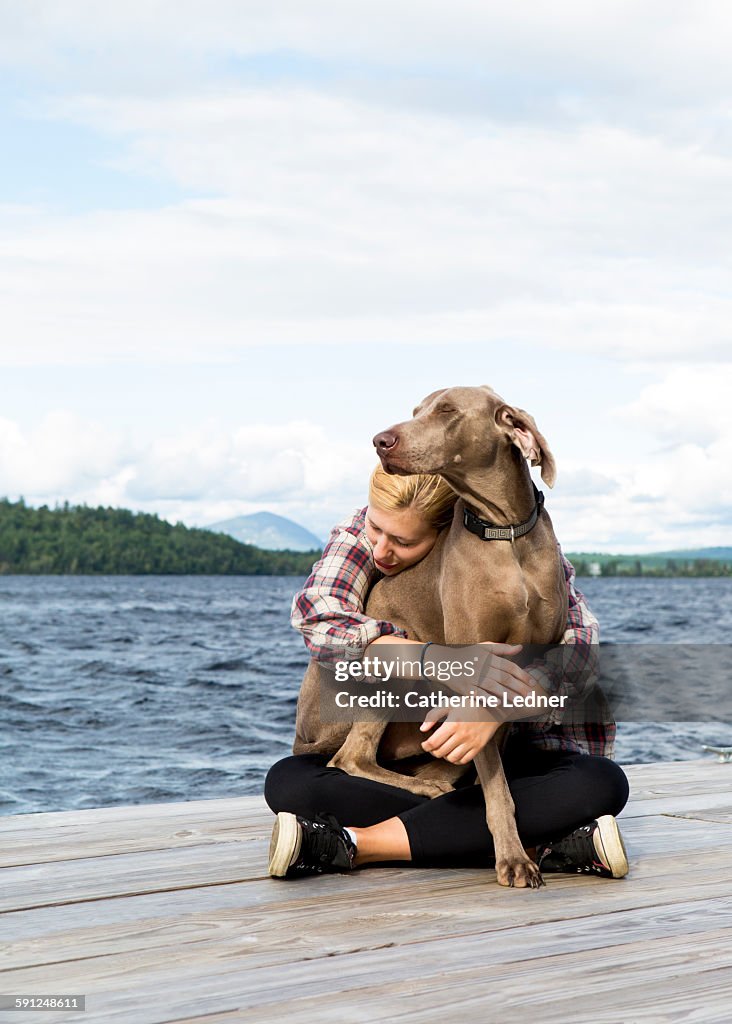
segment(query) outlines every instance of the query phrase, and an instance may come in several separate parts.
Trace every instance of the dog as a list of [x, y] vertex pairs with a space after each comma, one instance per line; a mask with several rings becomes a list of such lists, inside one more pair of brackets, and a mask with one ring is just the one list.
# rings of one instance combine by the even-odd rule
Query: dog
[[[487, 640], [516, 644], [554, 644], [561, 639], [567, 619], [567, 591], [559, 550], [549, 517], [531, 481], [528, 463], [540, 466], [543, 481], [551, 488], [556, 478], [556, 464], [547, 443], [529, 413], [508, 404], [490, 386], [445, 388], [428, 395], [415, 409], [412, 418], [376, 435], [373, 441], [385, 471], [398, 474], [435, 474], [443, 477], [458, 494], [451, 526], [442, 532], [432, 550], [422, 561], [393, 577], [383, 578], [371, 589], [365, 613], [403, 628], [411, 639], [461, 645]], [[319, 689], [327, 669], [313, 661], [305, 676], [298, 705], [294, 753], [315, 752], [331, 754], [330, 766], [433, 797], [447, 791], [467, 768], [439, 759], [425, 759], [421, 743], [424, 738], [416, 723], [359, 722], [319, 724]], [[501, 763], [497, 736], [473, 759], [486, 802], [486, 820], [494, 841], [498, 884], [537, 888], [542, 882], [537, 865], [526, 855], [517, 833], [514, 808]], [[383, 764], [410, 760], [411, 776]]]

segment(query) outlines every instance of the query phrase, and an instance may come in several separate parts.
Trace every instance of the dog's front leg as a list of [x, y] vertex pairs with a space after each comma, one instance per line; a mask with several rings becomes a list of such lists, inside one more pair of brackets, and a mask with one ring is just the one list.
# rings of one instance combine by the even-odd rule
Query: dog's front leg
[[344, 743], [328, 763], [328, 767], [339, 768], [347, 773], [407, 790], [418, 795], [434, 798], [454, 789], [449, 780], [425, 779], [404, 775], [388, 769], [377, 763], [377, 750], [386, 725], [382, 722], [365, 722], [354, 723]]
[[515, 806], [508, 787], [497, 745], [491, 740], [475, 758], [475, 764], [485, 801], [487, 824], [494, 842], [497, 881], [500, 885], [537, 888], [544, 884], [538, 865], [527, 856], [518, 835], [515, 818]]

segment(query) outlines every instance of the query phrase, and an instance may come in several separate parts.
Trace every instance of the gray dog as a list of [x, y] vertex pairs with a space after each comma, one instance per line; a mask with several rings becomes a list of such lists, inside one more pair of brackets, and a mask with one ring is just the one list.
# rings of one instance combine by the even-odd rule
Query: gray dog
[[[440, 474], [458, 494], [452, 525], [443, 531], [431, 552], [421, 562], [397, 575], [378, 581], [368, 597], [366, 614], [402, 627], [411, 639], [466, 645], [485, 640], [524, 644], [554, 644], [561, 639], [567, 619], [567, 592], [559, 551], [549, 517], [534, 489], [526, 460], [541, 467], [542, 480], [552, 487], [556, 473], [554, 460], [531, 415], [503, 401], [489, 386], [444, 388], [429, 395], [414, 410], [413, 418], [375, 436], [374, 443], [385, 471], [397, 474]], [[355, 774], [433, 797], [447, 791], [466, 768], [440, 759], [425, 759], [421, 743], [424, 738], [416, 723], [322, 724], [319, 713], [320, 684], [327, 670], [313, 660], [306, 674], [299, 698], [294, 753], [317, 752], [333, 755], [330, 764]], [[474, 759], [485, 798], [487, 823], [494, 840], [497, 880], [502, 885], [537, 887], [543, 883], [537, 865], [526, 855], [517, 833], [513, 803], [500, 760], [498, 735]], [[411, 776], [387, 769], [380, 761], [396, 762], [422, 754], [422, 763]]]

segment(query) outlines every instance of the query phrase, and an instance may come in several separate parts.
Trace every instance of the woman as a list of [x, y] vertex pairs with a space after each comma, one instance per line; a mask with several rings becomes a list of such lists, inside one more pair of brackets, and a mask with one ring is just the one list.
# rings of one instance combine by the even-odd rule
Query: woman
[[[327, 767], [328, 756], [304, 754], [283, 759], [271, 768], [265, 783], [265, 799], [277, 815], [270, 848], [269, 873], [276, 877], [293, 878], [322, 872], [345, 871], [377, 862], [411, 862], [418, 866], [485, 865], [494, 852], [481, 787], [473, 785], [474, 773], [468, 772], [454, 791], [433, 799]], [[371, 619], [363, 612], [370, 587], [384, 575], [396, 575], [428, 555], [442, 527], [451, 521], [456, 494], [436, 476], [391, 476], [378, 467], [370, 479], [369, 504], [333, 530], [322, 557], [293, 601], [292, 625], [301, 631], [312, 657], [322, 661], [375, 652], [378, 645], [415, 643], [393, 624]], [[628, 800], [628, 783], [622, 770], [610, 759], [616, 726], [610, 720], [599, 723], [550, 724], [539, 722], [513, 724], [501, 758], [515, 805], [518, 831], [526, 849], [545, 872], [593, 873], [602, 877], [624, 877], [629, 867], [615, 818]], [[454, 763], [468, 764], [492, 737], [499, 725], [488, 721], [456, 722], [447, 720], [421, 744], [426, 752]], [[568, 594], [568, 619], [563, 641], [587, 649], [598, 642], [598, 624], [574, 583], [574, 568], [562, 557]], [[495, 668], [522, 683], [532, 681], [518, 666], [502, 657], [519, 648], [494, 644]]]

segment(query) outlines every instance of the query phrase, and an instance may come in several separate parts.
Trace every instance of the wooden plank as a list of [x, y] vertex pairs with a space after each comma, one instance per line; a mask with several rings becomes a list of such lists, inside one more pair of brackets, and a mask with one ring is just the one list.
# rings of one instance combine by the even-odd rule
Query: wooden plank
[[[291, 962], [285, 970], [279, 965], [262, 969], [242, 957], [179, 971], [151, 971], [142, 964], [135, 973], [114, 974], [103, 961], [98, 972], [83, 975], [92, 1020], [157, 1024], [196, 1015], [247, 1008], [241, 1020], [263, 1021], [269, 1009], [286, 1007], [290, 1020], [343, 1020], [344, 1007], [358, 1008], [358, 1020], [376, 1019], [360, 1011], [382, 997], [392, 1009], [385, 1019], [393, 1020], [400, 1001], [407, 997], [411, 1011], [421, 1005], [442, 1020], [441, 1007], [450, 1007], [453, 1019], [474, 1019], [476, 1007], [489, 998], [492, 1008], [524, 1005], [527, 1020], [542, 1010], [553, 985], [560, 983], [560, 994], [573, 993], [575, 1010], [580, 993], [590, 993], [600, 1008], [636, 985], [650, 999], [654, 990], [661, 995], [683, 978], [685, 991], [700, 981], [713, 999], [716, 983], [708, 974], [732, 966], [726, 924], [727, 906], [712, 915], [707, 928], [695, 908], [690, 916], [678, 908], [662, 922], [669, 934], [653, 938], [647, 914], [633, 922], [586, 920], [583, 934], [578, 934], [576, 921], [569, 932], [557, 934], [555, 925], [517, 930], [511, 942], [503, 932], [500, 942], [488, 943], [483, 935], [414, 943], [404, 947], [351, 951], [348, 955]], [[28, 992], [34, 982], [16, 973]], [[90, 1016], [74, 1015], [71, 1020], [88, 1021]]]
[[[720, 933], [728, 921], [732, 897], [699, 901], [661, 908], [656, 918], [649, 918], [644, 909], [618, 913], [603, 921], [592, 915], [568, 921], [554, 921], [528, 926], [521, 925], [502, 929], [496, 941], [487, 944], [488, 932], [480, 931], [446, 937], [436, 934], [428, 938], [412, 928], [411, 937], [395, 947], [387, 930], [381, 934], [381, 946], [373, 944], [368, 948], [354, 947], [354, 936], [346, 935], [341, 951], [319, 946], [306, 936], [297, 944], [283, 940], [282, 930], [275, 928], [261, 934], [269, 949], [239, 949], [247, 955], [240, 963], [264, 978], [281, 965], [282, 957], [270, 953], [285, 953], [301, 967], [340, 958], [346, 967], [355, 953], [377, 959], [386, 938], [390, 947], [389, 964], [401, 963], [404, 968], [417, 957], [421, 965], [433, 964], [442, 968], [448, 963], [465, 970], [471, 965], [465, 951], [474, 950], [477, 964], [498, 964], [544, 957], [550, 947], [554, 955], [626, 944], [630, 933], [634, 942], [649, 941], [673, 936]], [[146, 973], [163, 973], [169, 961], [148, 954], [141, 956], [136, 953], [131, 957], [101, 957], [95, 966], [91, 960], [45, 965], [42, 976], [50, 983], [92, 984], [98, 989], [112, 979], [129, 977], [131, 961], [138, 960]], [[181, 956], [174, 963], [177, 972], [186, 977], [189, 963], [199, 970], [208, 963], [233, 962], [234, 950], [227, 944], [209, 944], [209, 948], [192, 951], [201, 955], [196, 962], [184, 945], [180, 950]], [[38, 971], [23, 969], [2, 974], [5, 987], [10, 978], [15, 986], [32, 984]], [[732, 956], [725, 943], [720, 951], [726, 963]], [[341, 921], [341, 931], [348, 933], [348, 922]]]
[[134, 851], [185, 847], [248, 838], [270, 828], [274, 817], [262, 798], [250, 797], [237, 800], [217, 800], [148, 805], [139, 809], [149, 812], [137, 819], [133, 815], [135, 808], [106, 808], [92, 811], [14, 816], [0, 821], [0, 867], [102, 856]]
[[[419, 985], [405, 987], [389, 986], [388, 991], [348, 993], [336, 998], [318, 997], [302, 1000], [293, 999], [247, 1011], [245, 1001], [241, 1000], [238, 1010], [227, 1013], [174, 1019], [177, 1024], [224, 1024], [232, 1019], [255, 1024], [277, 1024], [283, 1020], [298, 1024], [320, 1022], [338, 1024], [343, 1021], [343, 1004], [358, 1007], [358, 1021], [367, 1024], [388, 1020], [392, 1024], [432, 1024], [440, 1020], [499, 1020], [504, 1024], [523, 1024], [534, 1019], [545, 1024], [565, 1024], [569, 1021], [591, 1021], [595, 1024], [667, 1024], [671, 1021], [682, 1021], [686, 1024], [730, 1024], [729, 1005], [732, 1000], [732, 970], [724, 968], [706, 971], [699, 977], [683, 971], [678, 976], [666, 977], [661, 985], [641, 983], [628, 986], [622, 967], [599, 965], [614, 983], [610, 991], [598, 992], [593, 979], [578, 984], [571, 966], [563, 963], [550, 977], [538, 979], [529, 973], [517, 975], [512, 988], [486, 983], [481, 979], [461, 979], [460, 984], [443, 982], [442, 989]], [[525, 1005], [521, 992], [537, 990], [542, 994], [541, 1005]], [[446, 989], [450, 994], [447, 1001], [440, 997]], [[572, 992], [559, 999], [554, 994]]]
[[271, 828], [272, 816], [262, 815], [242, 821], [210, 811], [206, 814], [188, 817], [162, 813], [155, 819], [147, 819], [141, 828], [129, 821], [96, 819], [86, 824], [71, 821], [58, 825], [30, 826], [23, 831], [17, 830], [0, 838], [0, 867], [7, 867], [111, 856], [127, 853], [184, 848], [239, 841], [260, 837], [263, 830]]
[[[345, 898], [314, 916], [311, 907], [290, 908], [286, 902], [277, 914], [250, 913], [246, 906], [208, 920], [183, 922], [172, 944], [134, 944], [120, 953], [105, 950], [100, 957], [94, 944], [88, 957], [71, 959], [62, 950], [62, 961], [40, 967], [48, 983], [79, 985], [91, 977], [110, 977], [172, 966], [179, 970], [199, 967], [204, 963], [245, 956], [248, 969], [348, 955], [389, 944], [392, 957], [399, 948], [421, 947], [420, 959], [431, 941], [449, 950], [456, 940], [458, 960], [460, 947], [499, 930], [501, 956], [514, 945], [530, 950], [532, 937], [537, 935], [541, 956], [549, 935], [557, 949], [563, 935], [568, 948], [584, 948], [589, 932], [601, 932], [601, 946], [625, 940], [630, 929], [636, 939], [672, 934], [682, 918], [687, 932], [711, 930], [720, 914], [726, 922], [732, 910], [732, 897], [718, 895], [660, 906], [654, 904], [654, 915], [649, 918], [645, 907], [621, 910], [598, 917], [603, 890], [630, 887], [597, 879], [574, 879], [585, 898], [570, 917], [561, 893], [493, 893], [482, 907], [473, 899], [456, 899], [440, 914], [430, 893], [422, 904], [407, 900], [401, 907], [380, 903], [369, 909], [347, 912], [355, 904]], [[32, 981], [35, 968], [21, 968], [2, 974], [14, 978], [17, 991]], [[504, 911], [501, 920], [491, 913], [494, 905]], [[544, 902], [549, 920], [538, 920]], [[526, 916], [522, 922], [516, 920], [522, 909]], [[305, 922], [303, 933], [298, 934], [298, 923]]]
[[675, 817], [719, 823], [732, 824], [732, 803], [727, 806], [723, 806], [713, 809], [670, 815]]
[[262, 797], [251, 796], [164, 803], [121, 805], [111, 807], [66, 811], [32, 813], [0, 817], [0, 837], [7, 832], [40, 826], [45, 827], [66, 826], [70, 820], [79, 825], [90, 825], [97, 821], [125, 821], [143, 825], [146, 821], [155, 820], [161, 813], [186, 818], [212, 813], [217, 817], [234, 818], [267, 809]]
[[[616, 973], [616, 988], [606, 992], [606, 998], [594, 999], [594, 984], [585, 985], [581, 1000], [591, 1007], [593, 1024], [616, 1024], [620, 1021], [631, 1021], [635, 1024], [665, 1024], [672, 1021], [683, 1021], [687, 1024], [729, 1024], [732, 998], [732, 970], [725, 968], [707, 970], [700, 964], [700, 975], [683, 971], [679, 975], [656, 980], [656, 971], [649, 971], [647, 979], [628, 986], [622, 974]], [[552, 999], [553, 990], [550, 985], [549, 997], [537, 1011], [545, 1024], [565, 1024], [576, 1015], [578, 999], [576, 995], [559, 999]], [[525, 1024], [530, 1009], [518, 1001], [501, 1017], [506, 1024]]]
[[[28, 866], [5, 869], [0, 897], [0, 911], [102, 899], [110, 896], [129, 895], [227, 883], [253, 876], [244, 866], [245, 843], [222, 843], [201, 848], [165, 850]], [[261, 878], [266, 870], [261, 840], [252, 840], [249, 845], [258, 847], [256, 857], [249, 858], [258, 865]]]
[[[267, 850], [266, 839], [251, 837], [245, 841], [197, 847], [126, 854], [4, 869], [4, 884], [0, 893], [0, 910], [6, 911], [154, 892], [223, 884], [235, 881], [252, 881], [265, 877]], [[658, 823], [646, 832], [645, 849], [649, 852], [664, 849], [671, 834], [678, 851], [696, 848], [701, 840], [722, 846], [729, 835], [729, 827], [723, 823], [699, 822], [685, 818], [658, 818]], [[323, 896], [332, 885], [342, 890], [343, 880], [319, 878], [297, 882], [304, 894], [303, 884]], [[352, 889], [367, 871], [348, 877], [348, 886]], [[632, 818], [625, 828], [629, 842], [635, 833]], [[491, 870], [486, 868], [485, 882], [492, 887]]]
[[[44, 969], [47, 964], [86, 960], [90, 964], [98, 957], [137, 958], [143, 953], [146, 970], [155, 965], [197, 965], [208, 960], [254, 953], [270, 962], [286, 964], [294, 958], [342, 955], [356, 947], [362, 949], [382, 946], [386, 935], [390, 946], [412, 944], [417, 930], [421, 941], [482, 934], [494, 942], [504, 929], [544, 924], [564, 927], [569, 922], [611, 913], [641, 912], [675, 905], [680, 899], [659, 903], [659, 883], [649, 886], [611, 885], [610, 899], [576, 880], [565, 879], [563, 889], [555, 889], [550, 899], [540, 898], [528, 912], [513, 914], [509, 902], [481, 907], [476, 893], [454, 893], [448, 910], [442, 909], [439, 897], [393, 893], [388, 903], [374, 902], [347, 918], [342, 903], [315, 917], [310, 908], [293, 911], [283, 904], [267, 915], [253, 913], [246, 907], [204, 909], [100, 927], [98, 923], [34, 938], [8, 942], [0, 955], [0, 970]], [[729, 894], [729, 886], [723, 877], [702, 878], [692, 901], [703, 911], [709, 900], [720, 900]], [[281, 940], [289, 931], [295, 934], [290, 943]]]
[[718, 774], [725, 765], [682, 763], [630, 774], [645, 787], [621, 824], [631, 851], [632, 877], [619, 882], [554, 875], [539, 893], [504, 890], [492, 884], [492, 871], [380, 869], [282, 884], [263, 877], [271, 815], [257, 798], [162, 805], [136, 819], [132, 808], [85, 812], [82, 822], [64, 815], [20, 815], [0, 836], [0, 845], [16, 846], [11, 856], [32, 856], [33, 833], [41, 839], [39, 861], [4, 871], [6, 901], [1, 930], [11, 941], [2, 953], [2, 990], [48, 991], [48, 984], [90, 993], [89, 1010], [76, 1019], [145, 1023], [196, 1020], [344, 1020], [344, 1009], [358, 1007], [358, 1020], [430, 1021], [452, 1014], [480, 1018], [500, 1007], [501, 1021], [523, 1021], [538, 1014], [547, 1022], [576, 1018], [577, 1004], [591, 992], [593, 1022], [671, 1020], [728, 1020], [730, 954], [724, 925], [729, 918], [730, 776]]
[[[194, 815], [184, 815], [185, 804], [160, 805], [160, 814], [137, 825], [125, 820], [109, 819], [102, 815], [79, 824], [75, 818], [53, 825], [28, 821], [23, 829], [8, 830], [0, 839], [0, 868], [120, 855], [127, 853], [186, 848], [253, 839], [270, 832], [274, 815], [258, 803], [244, 817], [226, 816], [212, 808]], [[722, 793], [686, 795], [631, 801], [621, 816], [623, 820], [662, 813], [712, 820], [729, 821], [732, 808], [729, 788]]]
[[674, 796], [652, 797], [630, 801], [619, 817], [625, 820], [649, 815], [706, 812], [728, 807], [730, 802], [730, 788], [723, 792], [704, 794], [688, 794], [680, 792]]
[[[147, 852], [6, 869], [2, 872], [4, 884], [0, 893], [0, 909], [7, 911], [119, 896], [223, 884], [235, 881], [252, 881], [265, 877], [267, 850], [267, 840], [252, 833], [246, 841], [199, 847]], [[641, 836], [645, 855], [664, 851], [671, 842], [677, 852], [692, 850], [701, 844], [722, 847], [730, 840], [729, 824], [713, 822], [698, 822], [689, 818], [663, 816], [651, 819], [629, 819], [622, 823], [632, 858], [636, 835]], [[320, 878], [296, 883], [304, 895], [314, 886], [321, 899], [333, 885], [340, 892], [344, 882], [338, 878]], [[347, 883], [351, 887], [372, 870], [351, 875]], [[489, 869], [479, 877], [492, 887], [492, 874]], [[431, 882], [436, 882], [435, 872], [430, 872]], [[637, 824], [651, 820], [651, 827]]]
[[[130, 897], [136, 896], [141, 875], [149, 886], [143, 905], [181, 907], [190, 902], [200, 907], [202, 901], [223, 900], [222, 906], [246, 903], [263, 909], [279, 902], [295, 907], [307, 907], [315, 900], [322, 908], [332, 899], [391, 899], [394, 892], [407, 891], [417, 896], [424, 891], [424, 879], [428, 876], [431, 890], [441, 898], [461, 889], [489, 898], [503, 891], [495, 885], [493, 870], [430, 869], [428, 873], [408, 867], [368, 868], [349, 876], [333, 875], [288, 882], [265, 879], [266, 841], [260, 840], [246, 845], [230, 844], [241, 849], [239, 864], [246, 892], [226, 883], [208, 884], [215, 880], [215, 858], [224, 847], [205, 849], [201, 869], [201, 889], [189, 881], [193, 866], [185, 857], [185, 851], [173, 851], [167, 862], [161, 865], [158, 854], [123, 855], [119, 859], [105, 858], [103, 862], [75, 862], [53, 868], [45, 895], [39, 888], [35, 869], [6, 869], [2, 877], [6, 882], [4, 889], [8, 902], [18, 908], [45, 902], [46, 909], [9, 909], [3, 916], [3, 933], [9, 936], [25, 922], [36, 922], [36, 932], [55, 930], [54, 920], [99, 920], [102, 925], [136, 916]], [[696, 886], [697, 880], [686, 865], [703, 855], [710, 871], [720, 858], [722, 873], [732, 834], [729, 824], [661, 816], [631, 820], [622, 824], [631, 862], [630, 882], [634, 884], [686, 870], [686, 888]], [[551, 875], [549, 888], [577, 880]], [[109, 898], [125, 896], [105, 918]], [[96, 865], [97, 875], [91, 890], [88, 875]], [[91, 909], [82, 905], [87, 898], [99, 900]], [[177, 863], [182, 862], [183, 876], [177, 874]], [[64, 878], [60, 869], [66, 867], [68, 877]], [[73, 902], [82, 904], [75, 912]]]
[[[213, 808], [195, 815], [185, 815], [185, 804], [160, 805], [160, 815], [132, 827], [125, 821], [108, 821], [104, 815], [78, 824], [74, 818], [55, 826], [29, 820], [46, 816], [25, 816], [24, 829], [7, 830], [0, 840], [0, 868], [116, 855], [127, 853], [182, 848], [237, 841], [245, 842], [269, 833], [273, 819], [272, 814], [258, 802], [242, 817], [223, 817]], [[671, 797], [631, 801], [620, 817], [623, 821], [652, 814], [667, 814], [711, 820], [730, 821], [730, 790], [718, 794], [678, 795]]]
[[[358, 1020], [364, 1024], [388, 1020], [392, 1024], [432, 1024], [439, 1020], [499, 1020], [504, 1024], [523, 1024], [534, 1019], [546, 1024], [565, 1024], [569, 1021], [592, 1021], [598, 1024], [667, 1024], [671, 1021], [682, 1021], [686, 1024], [729, 1024], [729, 1005], [732, 1000], [732, 970], [725, 968], [710, 970], [698, 977], [685, 972], [664, 980], [662, 987], [644, 981], [639, 984], [627, 985], [623, 968], [600, 963], [599, 967], [614, 981], [614, 988], [599, 994], [593, 981], [578, 985], [571, 968], [564, 963], [561, 971], [540, 980], [528, 973], [517, 978], [513, 989], [505, 987], [501, 990], [472, 979], [461, 980], [460, 986], [449, 984], [444, 986], [451, 994], [446, 1003], [439, 989], [420, 985], [406, 989], [393, 986], [382, 992], [362, 991], [358, 996]], [[238, 1010], [227, 1013], [175, 1019], [177, 1024], [223, 1024], [233, 1019], [261, 1024], [275, 1024], [285, 1019], [295, 1024], [342, 1021], [338, 1014], [339, 999], [316, 997], [303, 1000], [291, 999], [247, 1012], [243, 999]], [[541, 1005], [525, 1005], [522, 993], [536, 988], [542, 995]]]
[[[444, 933], [479, 928], [495, 930], [510, 925], [586, 916], [589, 898], [595, 913], [608, 913], [639, 907], [654, 907], [677, 901], [708, 898], [728, 894], [724, 850], [714, 848], [695, 851], [691, 862], [677, 850], [640, 858], [629, 879], [619, 882], [588, 881], [571, 876], [552, 876], [542, 893], [522, 893], [522, 899], [509, 898], [480, 871], [429, 871], [430, 888], [424, 886], [425, 873], [408, 869], [370, 869], [357, 879], [335, 876], [292, 883], [265, 880], [244, 886], [233, 884], [101, 900], [91, 905], [82, 903], [6, 913], [1, 921], [5, 945], [0, 950], [0, 967], [7, 968], [82, 957], [92, 949], [95, 956], [167, 944], [175, 946], [179, 929], [185, 929], [189, 941], [198, 926], [203, 937], [249, 914], [249, 920], [273, 922], [280, 928], [309, 914], [316, 929], [338, 935], [344, 916], [349, 916], [354, 929], [363, 929], [363, 943], [376, 936], [382, 924], [392, 932], [401, 921], [407, 926], [419, 919], [422, 929]], [[317, 901], [318, 914], [311, 912]]]
[[706, 755], [698, 758], [674, 761], [657, 761], [642, 763], [623, 763], [624, 770], [633, 776], [637, 784], [667, 785], [669, 778], [688, 779], [696, 783], [700, 782], [706, 784], [716, 778], [722, 777], [724, 773], [730, 771], [730, 766], [719, 762], [715, 757]]

